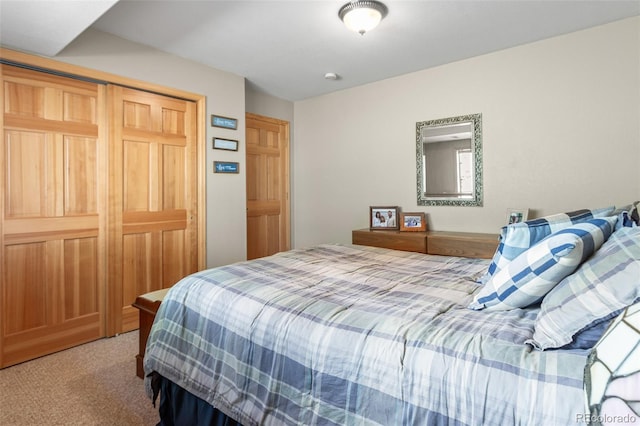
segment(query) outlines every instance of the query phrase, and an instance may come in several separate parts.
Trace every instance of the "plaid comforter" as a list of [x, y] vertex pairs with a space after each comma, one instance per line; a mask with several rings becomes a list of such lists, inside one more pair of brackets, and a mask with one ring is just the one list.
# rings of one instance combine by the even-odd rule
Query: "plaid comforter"
[[435, 256], [358, 246], [323, 245], [312, 248], [295, 250], [260, 259], [202, 271], [183, 279], [170, 290], [160, 307], [148, 341], [144, 364], [147, 373], [155, 371], [247, 426], [254, 425], [550, 425], [575, 424], [584, 411], [583, 374], [587, 351], [533, 351], [522, 342], [532, 337], [537, 309], [491, 312], [473, 311], [466, 308], [479, 288], [475, 281], [488, 267], [488, 260]]

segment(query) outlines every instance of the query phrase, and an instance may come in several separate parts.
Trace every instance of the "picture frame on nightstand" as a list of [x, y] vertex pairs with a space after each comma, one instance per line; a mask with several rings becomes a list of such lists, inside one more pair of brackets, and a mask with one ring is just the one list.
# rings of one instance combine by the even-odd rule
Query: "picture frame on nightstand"
[[507, 208], [507, 216], [506, 220], [508, 225], [509, 225], [526, 221], [528, 217], [528, 208]]
[[426, 231], [427, 228], [426, 223], [426, 218], [425, 213], [421, 212], [417, 212], [413, 213], [409, 212], [401, 212], [399, 218], [400, 216], [399, 226], [400, 224], [400, 231], [405, 232], [415, 232]]
[[370, 206], [370, 212], [369, 221], [371, 230], [399, 230], [399, 225], [398, 221], [399, 213], [399, 208], [396, 206]]

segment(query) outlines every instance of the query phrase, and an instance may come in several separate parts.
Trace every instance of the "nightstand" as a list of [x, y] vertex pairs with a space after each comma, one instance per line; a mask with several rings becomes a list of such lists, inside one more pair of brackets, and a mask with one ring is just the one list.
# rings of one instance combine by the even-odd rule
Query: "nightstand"
[[499, 241], [499, 234], [474, 233], [438, 231], [428, 231], [427, 240], [427, 253], [432, 254], [463, 257], [476, 258], [491, 259], [496, 251]]
[[491, 259], [498, 245], [499, 239], [498, 234], [475, 233], [440, 231], [408, 232], [361, 229], [352, 231], [352, 244], [370, 246], [429, 254], [464, 257]]
[[422, 253], [427, 253], [427, 232], [407, 232], [380, 230], [361, 229], [352, 231], [352, 242], [353, 244], [370, 246]]

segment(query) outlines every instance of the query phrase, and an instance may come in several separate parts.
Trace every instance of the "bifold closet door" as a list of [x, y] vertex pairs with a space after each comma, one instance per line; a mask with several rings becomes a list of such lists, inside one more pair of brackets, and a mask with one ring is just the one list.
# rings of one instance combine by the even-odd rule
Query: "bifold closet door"
[[0, 203], [0, 242], [2, 258], [0, 264], [0, 367], [11, 365], [105, 336], [104, 309], [106, 225], [105, 203], [106, 143], [104, 128], [104, 86], [0, 64], [2, 80], [1, 96], [3, 111], [1, 120], [3, 134], [0, 151], [0, 185], [2, 192]]
[[2, 137], [0, 152], [0, 368], [138, 327], [138, 312], [130, 306], [138, 295], [169, 286], [198, 268], [196, 106], [193, 102], [126, 88], [101, 84], [0, 64], [2, 111], [0, 118]]
[[107, 334], [113, 334], [138, 328], [138, 311], [131, 307], [137, 296], [151, 291], [169, 287], [181, 278], [198, 269], [197, 222], [196, 103], [118, 86], [110, 86], [108, 90], [110, 109], [110, 190], [108, 302]]

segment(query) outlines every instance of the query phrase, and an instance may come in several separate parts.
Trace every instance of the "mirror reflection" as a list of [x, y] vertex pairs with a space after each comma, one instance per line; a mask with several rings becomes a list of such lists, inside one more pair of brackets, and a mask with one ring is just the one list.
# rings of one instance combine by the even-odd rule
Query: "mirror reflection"
[[482, 206], [482, 153], [481, 114], [468, 115], [421, 122], [416, 123], [417, 181], [418, 205], [445, 205]]

